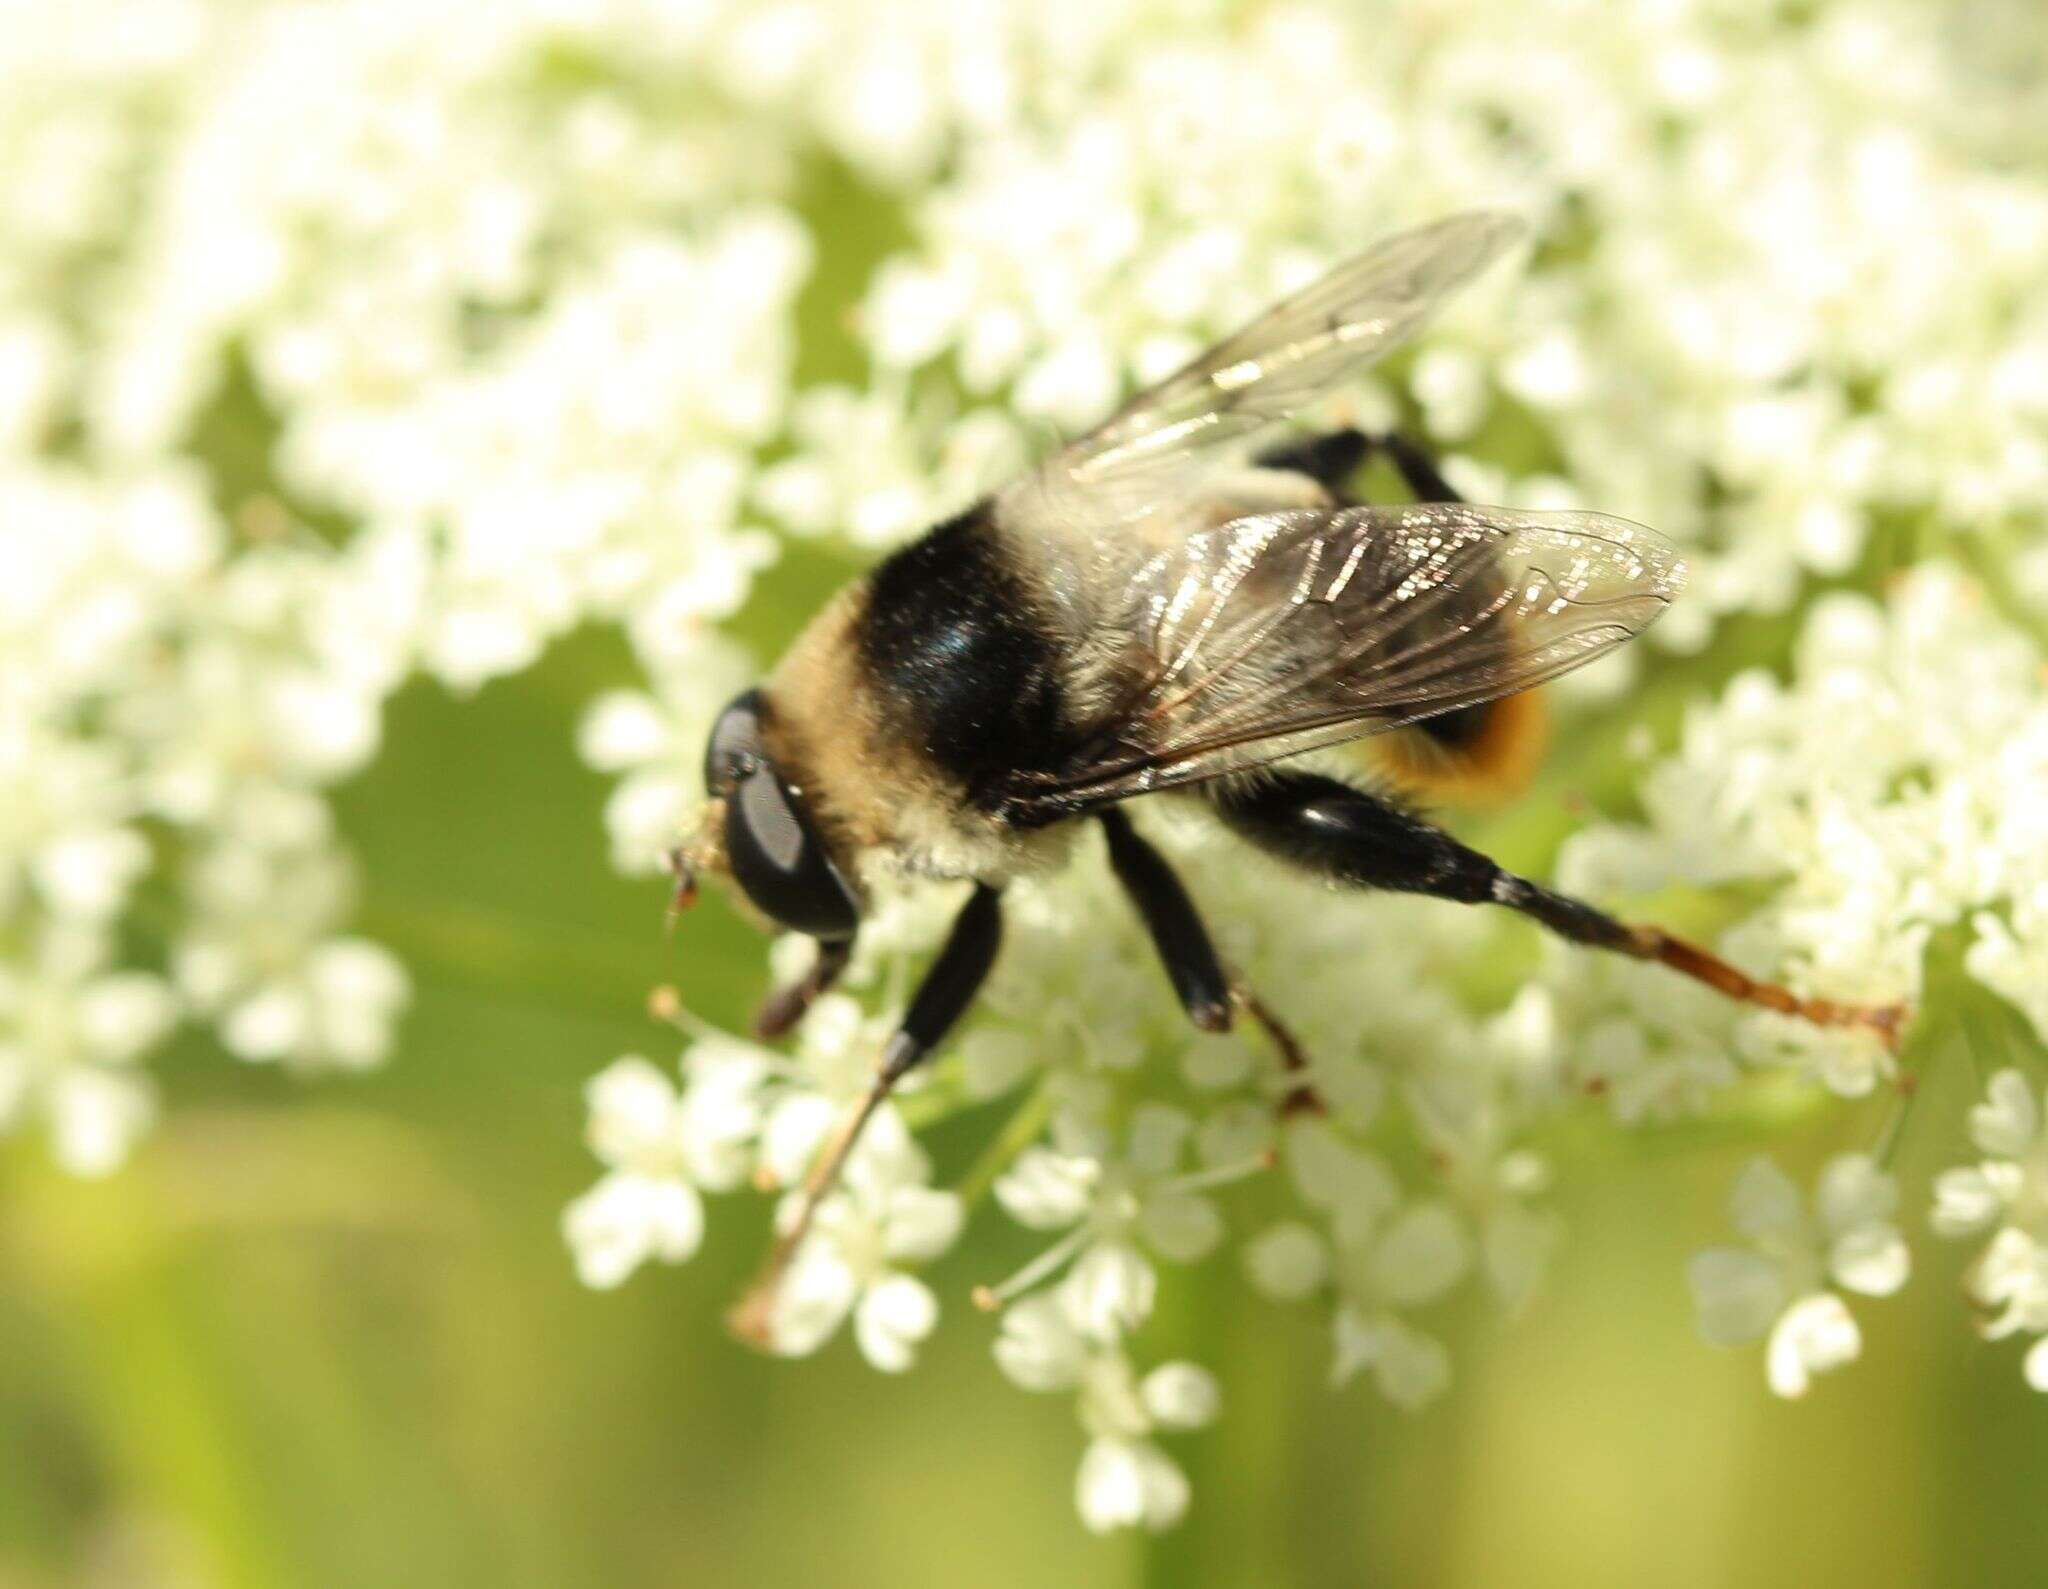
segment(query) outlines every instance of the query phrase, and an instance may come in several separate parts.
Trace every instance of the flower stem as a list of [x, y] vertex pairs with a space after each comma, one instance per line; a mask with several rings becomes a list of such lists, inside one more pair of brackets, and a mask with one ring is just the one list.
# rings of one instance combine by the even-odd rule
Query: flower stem
[[963, 1176], [957, 1191], [966, 1209], [972, 1210], [988, 1192], [995, 1181], [1018, 1155], [1038, 1137], [1050, 1115], [1051, 1101], [1049, 1081], [1043, 1078], [1027, 1094], [1020, 1105]]
[[1898, 1090], [1894, 1103], [1873, 1154], [1876, 1164], [1882, 1169], [1889, 1171], [1904, 1135], [1904, 1128], [1917, 1100], [1924, 1088], [1918, 1076], [1909, 1076]]

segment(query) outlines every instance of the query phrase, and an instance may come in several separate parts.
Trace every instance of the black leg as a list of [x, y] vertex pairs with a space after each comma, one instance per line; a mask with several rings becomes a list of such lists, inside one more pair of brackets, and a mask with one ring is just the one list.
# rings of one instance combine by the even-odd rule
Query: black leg
[[1112, 869], [1142, 916], [1174, 990], [1193, 1024], [1204, 1031], [1219, 1032], [1230, 1029], [1233, 1014], [1229, 985], [1206, 928], [1181, 882], [1158, 851], [1133, 829], [1127, 817], [1113, 808], [1101, 813]]
[[850, 961], [854, 940], [849, 938], [831, 941], [818, 940], [813, 964], [806, 973], [788, 986], [773, 991], [757, 1010], [753, 1023], [753, 1034], [762, 1042], [773, 1042], [785, 1036], [797, 1026], [818, 998], [834, 985]]
[[864, 1128], [898, 1082], [936, 1049], [979, 991], [994, 962], [1001, 936], [999, 892], [980, 884], [956, 918], [946, 942], [921, 983], [898, 1030], [885, 1047], [869, 1090], [831, 1137], [805, 1180], [797, 1215], [776, 1240], [756, 1282], [727, 1316], [734, 1333], [754, 1345], [770, 1345], [773, 1309], [782, 1276], [809, 1229], [819, 1203], [830, 1192]]
[[1388, 457], [1419, 502], [1463, 502], [1462, 496], [1445, 481], [1432, 454], [1421, 444], [1398, 432], [1390, 432], [1376, 439], [1375, 443]]
[[1261, 467], [1291, 471], [1311, 477], [1342, 500], [1349, 500], [1343, 488], [1374, 451], [1384, 452], [1419, 502], [1458, 502], [1464, 499], [1445, 481], [1431, 452], [1422, 444], [1396, 431], [1374, 436], [1352, 427], [1309, 437], [1290, 439], [1257, 454], [1254, 461]]
[[948, 939], [917, 990], [900, 1028], [884, 1050], [876, 1085], [884, 1091], [926, 1058], [939, 1045], [975, 997], [993, 965], [1001, 940], [1000, 891], [985, 884], [978, 886], [953, 923]]
[[1138, 834], [1121, 812], [1112, 808], [1101, 813], [1112, 868], [1144, 920], [1175, 992], [1193, 1024], [1207, 1032], [1229, 1031], [1239, 1005], [1268, 1034], [1293, 1082], [1281, 1104], [1282, 1115], [1305, 1111], [1322, 1112], [1324, 1104], [1307, 1078], [1308, 1058], [1294, 1035], [1253, 991], [1227, 977], [1203, 921], [1175, 872], [1154, 846]]
[[1290, 471], [1310, 477], [1341, 499], [1347, 494], [1342, 490], [1371, 453], [1374, 444], [1372, 438], [1352, 427], [1313, 436], [1291, 438], [1257, 454], [1254, 460], [1259, 467]]
[[1225, 822], [1254, 844], [1311, 872], [1355, 886], [1424, 894], [1469, 903], [1496, 903], [1518, 911], [1568, 940], [1667, 965], [1731, 998], [1825, 1025], [1866, 1027], [1895, 1045], [1903, 1007], [1868, 1008], [1800, 997], [1779, 986], [1757, 981], [1708, 951], [1656, 928], [1624, 924], [1590, 905], [1513, 874], [1400, 806], [1331, 778], [1304, 772], [1283, 772], [1252, 783], [1214, 788], [1209, 798]]

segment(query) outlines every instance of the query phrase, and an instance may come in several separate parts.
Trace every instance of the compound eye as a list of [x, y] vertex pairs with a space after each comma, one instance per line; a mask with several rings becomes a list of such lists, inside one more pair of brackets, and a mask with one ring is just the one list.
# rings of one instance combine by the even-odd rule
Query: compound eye
[[715, 798], [729, 795], [735, 786], [765, 760], [761, 736], [762, 696], [757, 687], [740, 694], [722, 712], [713, 727], [706, 746], [704, 766], [704, 782], [708, 793]]
[[726, 821], [726, 855], [734, 879], [758, 908], [783, 926], [830, 942], [850, 937], [858, 927], [858, 901], [834, 865], [801, 800], [771, 767], [763, 762], [741, 780], [728, 798]]

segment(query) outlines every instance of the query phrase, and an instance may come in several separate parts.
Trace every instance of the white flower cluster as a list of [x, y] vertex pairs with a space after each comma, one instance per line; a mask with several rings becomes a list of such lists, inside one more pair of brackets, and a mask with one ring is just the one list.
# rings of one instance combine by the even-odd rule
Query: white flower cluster
[[1976, 1146], [1987, 1156], [1979, 1165], [1951, 1170], [1937, 1178], [1932, 1223], [1938, 1233], [1956, 1238], [1993, 1230], [1992, 1237], [1972, 1267], [1966, 1283], [1972, 1299], [1995, 1314], [1982, 1322], [1983, 1334], [1994, 1339], [2024, 1331], [2035, 1336], [2023, 1362], [2026, 1380], [2035, 1390], [2048, 1391], [2048, 1144], [2038, 1092], [2017, 1069], [1997, 1072], [1988, 1084], [1986, 1101], [1972, 1109], [1969, 1128]]
[[60, 464], [15, 457], [0, 465], [0, 652], [35, 664], [8, 667], [0, 687], [0, 944], [0, 1121], [45, 1118], [60, 1161], [81, 1174], [113, 1169], [152, 1114], [153, 1094], [137, 1061], [187, 1015], [211, 1020], [231, 1054], [301, 1067], [362, 1067], [383, 1059], [408, 982], [387, 951], [344, 933], [351, 873], [320, 791], [366, 762], [379, 744], [379, 706], [405, 665], [358, 620], [403, 595], [404, 576], [364, 545], [338, 552], [322, 543], [263, 540], [236, 546], [190, 473], [164, 466], [112, 481]]
[[[1888, 601], [1841, 593], [1818, 600], [1804, 626], [1788, 683], [1759, 668], [1736, 677], [1716, 703], [1690, 713], [1677, 751], [1641, 778], [1642, 824], [1591, 827], [1568, 842], [1559, 870], [1566, 885], [1603, 897], [1648, 893], [1674, 885], [1766, 884], [1772, 901], [1740, 924], [1727, 941], [1741, 959], [1790, 968], [1795, 978], [1839, 997], [1872, 1002], [1919, 995], [1924, 957], [1935, 934], [1954, 935], [1968, 976], [2011, 1002], [2048, 1039], [2048, 916], [2048, 707], [2037, 646], [1996, 612], [1984, 587], [1946, 565], [1926, 565], [1894, 583]], [[1887, 1071], [1884, 1050], [1866, 1041], [1758, 1014], [1742, 1036], [1751, 1057], [1792, 1058], [1842, 1096], [1867, 1095]]]
[[[1102, 7], [1087, 28], [1053, 7], [1065, 44], [1010, 52], [1000, 129], [974, 125], [944, 179], [912, 193], [916, 246], [878, 270], [862, 311], [861, 333], [875, 368], [911, 385], [875, 400], [916, 416], [920, 388], [969, 404], [1008, 392], [1008, 410], [1046, 431], [1088, 425], [1131, 377], [1153, 377], [1376, 228], [1360, 218], [1498, 204], [1532, 214], [1542, 239], [1520, 280], [1499, 279], [1454, 306], [1408, 372], [1422, 428], [1455, 450], [1451, 473], [1484, 499], [1593, 503], [1695, 542], [1689, 600], [1658, 631], [1660, 644], [1701, 645], [1719, 613], [1785, 608], [1808, 575], [1855, 567], [1877, 522], [1918, 513], [1983, 534], [2035, 514], [2048, 482], [2048, 313], [2036, 288], [2048, 249], [2048, 196], [2035, 172], [1989, 159], [2027, 91], [2011, 62], [2039, 52], [2048, 24], [2021, 0], [1954, 13], [1882, 0], [1831, 4], [1789, 28], [1772, 5], [1731, 0], [1601, 9], [1566, 0], [1507, 8], [1418, 0], [1387, 8], [1275, 5], [1230, 31], [1187, 27], [1173, 5]], [[940, 82], [983, 67], [978, 49]]]
[[[789, 542], [893, 543], [1313, 271], [1388, 229], [1478, 203], [1527, 213], [1539, 240], [1353, 402], [1429, 432], [1475, 496], [1626, 513], [1685, 541], [1697, 578], [1655, 643], [1702, 648], [1724, 615], [1794, 610], [1822, 577], [1861, 584], [1938, 552], [1979, 568], [2016, 618], [1939, 561], [1876, 599], [1829, 595], [1806, 616], [1790, 674], [1740, 677], [1641, 781], [1641, 821], [1592, 826], [1566, 849], [1563, 881], [1600, 899], [1680, 895], [1755, 908], [1724, 939], [1736, 959], [1845, 1000], [1920, 995], [1926, 957], [1954, 950], [1972, 997], [2007, 1001], [2048, 1036], [2048, 701], [2024, 604], [2048, 611], [2048, 560], [2027, 541], [2048, 490], [2048, 197], [2041, 92], [2048, 14], [2030, 0], [1478, 4], [1478, 0], [1286, 0], [1237, 13], [1201, 0], [429, 0], [92, 0], [11, 12], [0, 46], [0, 1121], [45, 1116], [66, 1164], [110, 1168], [152, 1109], [140, 1059], [186, 1015], [245, 1058], [359, 1067], [388, 1050], [405, 972], [346, 928], [351, 870], [322, 792], [376, 754], [383, 700], [421, 672], [462, 690], [522, 670], [579, 623], [619, 626], [647, 680], [592, 704], [580, 750], [619, 781], [606, 818], [616, 863], [651, 871], [690, 803], [706, 720], [755, 663], [722, 626]], [[1469, 1282], [1519, 1306], [1555, 1242], [1542, 1123], [1591, 1095], [1630, 1126], [1724, 1108], [1769, 1064], [1857, 1100], [1893, 1078], [1876, 1043], [1731, 1013], [1659, 970], [1556, 951], [1512, 998], [1495, 968], [1534, 959], [1529, 932], [1446, 906], [1331, 897], [1162, 824], [1234, 962], [1300, 1030], [1327, 1114], [1287, 1110], [1290, 1082], [1254, 1035], [1191, 1037], [1092, 850], [1067, 880], [1014, 892], [989, 1014], [865, 1142], [789, 1276], [775, 1340], [808, 1351], [847, 1321], [871, 1362], [903, 1369], [937, 1318], [920, 1266], [948, 1249], [982, 1195], [1045, 1246], [1005, 1283], [997, 1359], [1025, 1387], [1075, 1393], [1090, 1440], [1077, 1498], [1091, 1526], [1168, 1524], [1188, 1495], [1158, 1436], [1208, 1419], [1218, 1394], [1193, 1364], [1138, 1365], [1159, 1285], [1226, 1246], [1261, 1293], [1327, 1311], [1334, 1372], [1420, 1406], [1451, 1372], [1429, 1310]], [[793, 1057], [699, 1033], [680, 1074], [626, 1061], [592, 1084], [592, 1141], [608, 1172], [567, 1220], [580, 1271], [594, 1285], [695, 1250], [706, 1192], [794, 1184], [865, 1072], [939, 906], [905, 899], [868, 928], [849, 988], [812, 1013]], [[1736, 1216], [1754, 1251], [1701, 1260], [1701, 1299], [1717, 1338], [1770, 1331], [1770, 1379], [1788, 1393], [1857, 1347], [1841, 1290], [1881, 1293], [1905, 1278], [1882, 1172], [1854, 1158], [1824, 1171], [1813, 1215], [1768, 1171], [1745, 1177]], [[1975, 1128], [1986, 1163], [1942, 1182], [1936, 1226], [1996, 1232], [1969, 1282], [2000, 1330], [2048, 1335], [2030, 1090], [2002, 1076]], [[959, 1189], [937, 1189], [908, 1122], [1008, 1095], [1018, 1117]]]
[[[564, 1227], [586, 1284], [617, 1286], [645, 1261], [679, 1262], [693, 1256], [703, 1231], [702, 1193], [728, 1191], [745, 1181], [771, 1188], [798, 1182], [846, 1106], [861, 1090], [874, 1029], [851, 999], [830, 996], [811, 1014], [798, 1056], [789, 1060], [717, 1033], [693, 1041], [682, 1063], [686, 1084], [679, 1092], [659, 1069], [637, 1055], [622, 1059], [593, 1080], [588, 1091], [591, 1146], [609, 1168], [605, 1177], [567, 1211]], [[930, 1163], [896, 1112], [887, 1108], [874, 1119], [781, 1288], [771, 1344], [792, 1356], [816, 1350], [851, 1316], [862, 1352], [876, 1367], [893, 1372], [910, 1367], [916, 1346], [937, 1323], [937, 1302], [907, 1267], [936, 1257], [951, 1245], [961, 1228], [962, 1206], [956, 1194], [930, 1188]]]
[[[1208, 1420], [1217, 1392], [1195, 1364], [1133, 1365], [1166, 1270], [1212, 1261], [1235, 1228], [1246, 1278], [1273, 1301], [1318, 1304], [1329, 1320], [1333, 1382], [1366, 1372], [1392, 1402], [1415, 1409], [1446, 1388], [1450, 1359], [1427, 1325], [1428, 1309], [1477, 1276], [1504, 1306], [1519, 1306], [1536, 1287], [1557, 1231], [1540, 1200], [1549, 1169], [1518, 1137], [1534, 1111], [1517, 1101], [1521, 1012], [1477, 1018], [1441, 987], [1448, 970], [1491, 938], [1496, 925], [1469, 912], [1417, 902], [1345, 900], [1254, 862], [1198, 830], [1160, 832], [1187, 862], [1234, 958], [1298, 1021], [1324, 1111], [1288, 1109], [1296, 1081], [1254, 1032], [1193, 1037], [1100, 858], [1090, 854], [1059, 882], [1010, 890], [1004, 951], [979, 1023], [929, 1083], [883, 1111], [797, 1254], [772, 1322], [771, 1345], [784, 1352], [814, 1351], [849, 1313], [863, 1354], [880, 1369], [899, 1370], [937, 1319], [933, 1294], [906, 1270], [949, 1248], [981, 1191], [1012, 1224], [1040, 1234], [1040, 1250], [1009, 1278], [975, 1288], [982, 1305], [1003, 1308], [996, 1360], [1025, 1389], [1074, 1393], [1090, 1442], [1077, 1483], [1080, 1511], [1091, 1527], [1169, 1525], [1187, 1505], [1186, 1481], [1153, 1437]], [[698, 1033], [683, 1054], [681, 1091], [641, 1058], [623, 1059], [591, 1085], [591, 1142], [610, 1172], [569, 1210], [564, 1229], [587, 1282], [615, 1285], [643, 1261], [687, 1259], [698, 1244], [702, 1193], [796, 1183], [834, 1123], [860, 1095], [901, 996], [884, 992], [873, 1018], [849, 995], [827, 995], [807, 1018], [791, 1058], [718, 1033]], [[935, 1190], [904, 1119], [1003, 1096], [1015, 1100], [1013, 1121], [959, 1193]], [[928, 951], [943, 921], [942, 901], [907, 896], [866, 927], [849, 982], [900, 989], [908, 960]]]
[[[1809, 615], [1788, 683], [1760, 671], [1736, 677], [1719, 702], [1690, 715], [1678, 750], [1640, 781], [1644, 823], [1588, 828], [1567, 846], [1562, 869], [1570, 882], [1607, 894], [1746, 881], [1770, 887], [1771, 899], [1727, 935], [1739, 958], [1792, 967], [1794, 977], [1849, 997], [1918, 996], [1931, 944], [1958, 964], [1969, 998], [2005, 1000], [2003, 1022], [2048, 1039], [2048, 829], [2048, 700], [2039, 648], [1993, 610], [1986, 589], [1946, 565], [1926, 565], [1895, 583], [1886, 602], [1845, 594], [1822, 598]], [[1833, 1284], [1884, 1296], [1906, 1280], [1907, 1252], [1889, 1221], [1897, 1189], [1863, 1157], [1846, 1156], [1829, 1165], [1817, 1190], [1818, 1227], [1806, 1221], [1789, 1181], [1761, 1160], [1735, 1189], [1734, 1220], [1760, 1253], [1708, 1252], [1692, 1270], [1705, 1330], [1715, 1340], [1749, 1339], [1771, 1326], [1769, 1379], [1783, 1395], [1801, 1394], [1810, 1374], [1855, 1357], [1860, 1337]], [[1996, 1074], [1970, 1128], [1985, 1161], [1937, 1181], [1931, 1227], [1951, 1237], [1997, 1229], [1968, 1281], [1973, 1299], [1999, 1311], [1986, 1333], [2048, 1332], [2048, 1295], [2038, 1086], [2010, 1068]], [[1877, 1046], [1760, 1015], [1745, 1018], [1730, 1050], [1756, 1062], [1785, 1062], [1847, 1098], [1870, 1094], [1890, 1070]], [[1684, 1063], [1644, 1047], [1631, 1056], [1637, 1069]], [[1707, 1106], [1735, 1075], [1733, 1060], [1694, 1102]], [[2048, 1389], [2048, 1355], [2029, 1355], [2029, 1381]], [[1609, 975], [1641, 983], [1633, 967]]]

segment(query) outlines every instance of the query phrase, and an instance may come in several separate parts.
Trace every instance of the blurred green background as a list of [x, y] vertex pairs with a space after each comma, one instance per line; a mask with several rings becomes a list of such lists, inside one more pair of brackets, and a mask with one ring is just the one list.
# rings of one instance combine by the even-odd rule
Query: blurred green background
[[[659, 885], [617, 881], [602, 855], [601, 782], [570, 751], [579, 705], [628, 668], [609, 638], [579, 636], [534, 672], [463, 702], [418, 684], [396, 702], [386, 756], [341, 799], [365, 875], [363, 926], [406, 956], [420, 984], [398, 1059], [379, 1075], [306, 1086], [189, 1043], [167, 1065], [168, 1116], [127, 1171], [101, 1184], [64, 1179], [32, 1140], [0, 1147], [0, 1585], [787, 1585], [791, 1584], [2016, 1585], [2039, 1582], [2048, 1559], [2048, 1409], [2019, 1384], [2017, 1350], [1969, 1341], [1954, 1290], [1961, 1254], [1922, 1244], [1923, 1267], [1902, 1299], [1865, 1306], [1866, 1360], [1791, 1406], [1767, 1396], [1755, 1352], [1717, 1353], [1695, 1339], [1682, 1260], [1723, 1231], [1721, 1198], [1753, 1142], [1653, 1137], [1594, 1147], [1564, 1180], [1571, 1239], [1544, 1296], [1512, 1327], [1473, 1307], [1448, 1323], [1458, 1379], [1449, 1398], [1415, 1419], [1390, 1411], [1362, 1384], [1331, 1395], [1323, 1324], [1259, 1301], [1221, 1258], [1175, 1277], [1148, 1339], [1218, 1366], [1226, 1415], [1174, 1448], [1194, 1479], [1195, 1508], [1178, 1534], [1095, 1540], [1076, 1521], [1070, 1495], [1080, 1442], [1068, 1399], [1019, 1395], [989, 1359], [994, 1324], [965, 1303], [988, 1253], [963, 1249], [932, 1275], [950, 1314], [907, 1383], [868, 1370], [843, 1337], [811, 1362], [768, 1362], [728, 1342], [718, 1317], [758, 1255], [766, 1209], [745, 1196], [715, 1208], [705, 1252], [603, 1296], [575, 1284], [556, 1227], [561, 1206], [595, 1177], [578, 1137], [583, 1080], [621, 1050], [671, 1058], [675, 1040], [641, 1013], [648, 987], [672, 979], [706, 1015], [737, 1020], [765, 978], [762, 943], [714, 905], [665, 942]], [[1916, 1111], [1899, 1168], [1918, 1186], [1971, 1085], [1962, 1065], [1940, 1068]], [[812, 559], [771, 575], [753, 621], [771, 646], [842, 569]], [[1526, 831], [1556, 828], [1570, 773], [1549, 776], [1519, 819]], [[964, 1158], [991, 1122], [970, 1114], [940, 1132], [939, 1157]], [[1790, 1156], [1843, 1146], [1832, 1118]]]

